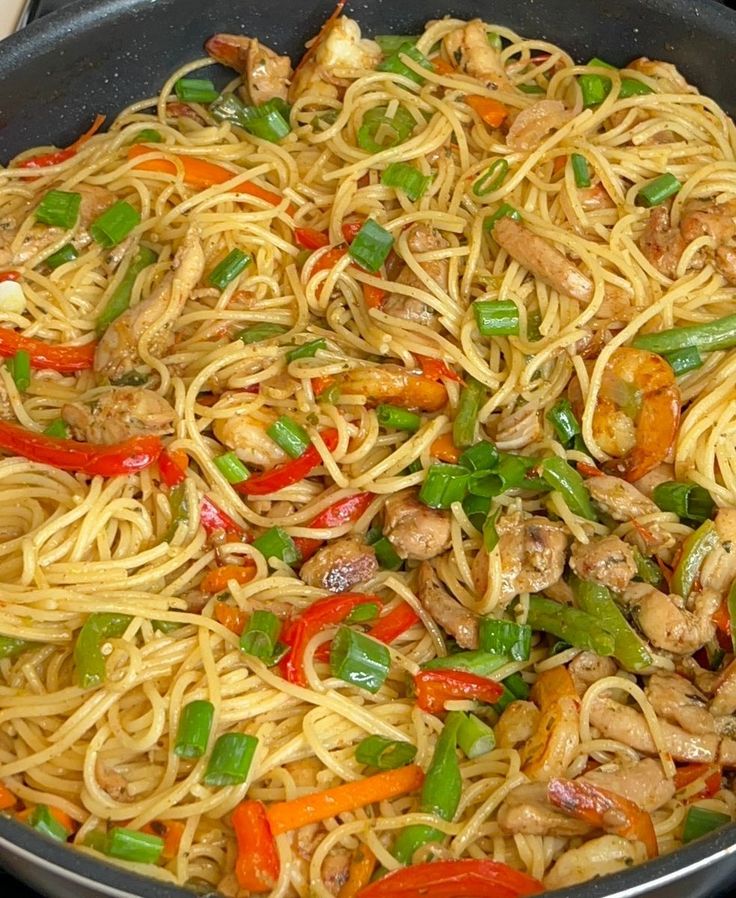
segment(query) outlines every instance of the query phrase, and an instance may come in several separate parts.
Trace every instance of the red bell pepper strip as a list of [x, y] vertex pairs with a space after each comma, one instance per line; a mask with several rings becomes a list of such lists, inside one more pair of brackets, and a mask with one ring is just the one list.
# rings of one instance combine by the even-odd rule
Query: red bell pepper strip
[[87, 343], [79, 346], [58, 344], [48, 344], [38, 339], [25, 336], [11, 329], [0, 327], [0, 356], [11, 357], [21, 350], [28, 352], [32, 367], [36, 369], [50, 369], [62, 373], [72, 373], [93, 368], [96, 343]]
[[211, 501], [207, 496], [203, 496], [200, 503], [200, 521], [203, 527], [209, 536], [222, 532], [233, 535], [239, 539], [243, 539], [246, 535], [242, 527], [227, 514]]
[[171, 451], [164, 449], [161, 453], [158, 461], [159, 471], [162, 480], [165, 485], [171, 488], [180, 484], [186, 479], [186, 455], [180, 450], [175, 450]]
[[634, 802], [619, 795], [582, 780], [570, 780], [555, 778], [548, 782], [547, 795], [549, 801], [569, 814], [594, 826], [628, 839], [641, 841], [645, 846], [649, 858], [657, 857], [658, 853], [657, 839], [651, 816]]
[[[260, 496], [269, 494], [299, 482], [310, 474], [317, 467], [322, 463], [322, 458], [313, 443], [299, 458], [295, 459], [264, 473], [254, 475], [235, 485], [235, 489], [240, 493], [251, 496]], [[321, 436], [328, 450], [332, 451], [336, 448], [338, 441], [338, 432], [335, 428], [322, 431]]]
[[435, 714], [440, 713], [445, 709], [445, 702], [453, 700], [475, 700], [488, 703], [495, 703], [504, 692], [503, 686], [493, 680], [463, 671], [455, 670], [423, 670], [414, 676], [414, 684], [418, 706], [426, 712]]
[[342, 259], [346, 252], [345, 246], [337, 246], [331, 248], [320, 257], [315, 264], [312, 270], [312, 274], [331, 269]]
[[325, 247], [329, 244], [329, 236], [325, 233], [312, 228], [296, 228], [294, 231], [294, 236], [297, 244], [304, 249], [315, 250]]
[[303, 667], [304, 655], [308, 642], [318, 633], [327, 627], [339, 624], [359, 605], [381, 603], [378, 597], [365, 594], [345, 593], [318, 600], [286, 624], [281, 635], [281, 642], [290, 647], [289, 651], [280, 662], [280, 669], [283, 675], [289, 682], [306, 687], [307, 682]]
[[368, 284], [363, 284], [363, 297], [365, 304], [368, 309], [380, 309], [387, 294], [387, 291], [381, 288]]
[[237, 855], [235, 869], [236, 877], [240, 888], [252, 892], [262, 892], [271, 891], [278, 880], [280, 863], [275, 841], [269, 824], [265, 806], [260, 801], [248, 800], [241, 803], [234, 811], [231, 818], [237, 841]]
[[162, 450], [162, 444], [158, 436], [135, 437], [117, 444], [100, 445], [46, 436], [4, 421], [0, 421], [0, 450], [37, 462], [73, 472], [108, 477], [131, 474], [148, 467], [156, 462]]
[[368, 631], [369, 636], [386, 644], [390, 644], [419, 621], [419, 617], [412, 607], [406, 602], [401, 602], [387, 614], [379, 619]]
[[430, 379], [438, 381], [445, 378], [458, 383], [463, 383], [463, 379], [442, 360], [417, 354], [417, 360], [421, 368], [424, 375]]
[[11, 281], [18, 282], [21, 278], [20, 272], [16, 271], [9, 271], [0, 273], [0, 282]]
[[699, 780], [703, 781], [704, 787], [701, 791], [690, 797], [690, 801], [703, 798], [711, 798], [720, 790], [722, 783], [722, 770], [720, 766], [706, 763], [692, 763], [678, 768], [674, 776], [676, 792]]
[[459, 860], [442, 860], [418, 864], [397, 870], [372, 883], [358, 893], [357, 898], [456, 898], [520, 898], [541, 893], [543, 889], [542, 883], [527, 874], [513, 869], [505, 864], [490, 860], [463, 859]]
[[344, 221], [341, 228], [344, 240], [349, 244], [352, 243], [364, 224], [364, 221], [360, 220]]
[[68, 148], [32, 157], [21, 162], [18, 166], [20, 168], [42, 168], [59, 164], [73, 157], [84, 144], [101, 128], [105, 121], [105, 116], [97, 114], [91, 127], [72, 144]]
[[[308, 523], [308, 527], [317, 529], [338, 527], [348, 523], [353, 523], [360, 519], [373, 500], [375, 494], [368, 492], [361, 492], [342, 499], [325, 509]], [[299, 537], [294, 537], [293, 540], [300, 554], [302, 562], [306, 561], [323, 544], [325, 540]]]

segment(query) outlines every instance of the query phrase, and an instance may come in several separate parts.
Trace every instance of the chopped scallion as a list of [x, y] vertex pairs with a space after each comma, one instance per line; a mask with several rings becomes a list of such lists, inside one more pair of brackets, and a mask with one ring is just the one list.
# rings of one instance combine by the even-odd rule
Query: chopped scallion
[[480, 441], [463, 452], [459, 459], [459, 464], [475, 472], [484, 472], [493, 470], [499, 461], [499, 453], [494, 444], [488, 441]]
[[293, 540], [284, 530], [277, 526], [268, 530], [254, 540], [252, 544], [266, 559], [276, 558], [289, 565], [295, 563], [299, 558], [299, 553]]
[[473, 192], [476, 196], [483, 196], [496, 190], [502, 185], [509, 171], [509, 165], [507, 160], [503, 158], [499, 158], [494, 161], [474, 183], [472, 188]]
[[479, 757], [495, 749], [495, 737], [493, 729], [474, 714], [465, 714], [458, 730], [457, 738], [458, 744], [467, 758], [472, 759]]
[[348, 253], [354, 261], [369, 272], [374, 273], [378, 271], [385, 261], [393, 245], [394, 239], [391, 233], [379, 225], [375, 220], [368, 218], [363, 224], [348, 249]]
[[378, 35], [374, 37], [374, 41], [378, 44], [383, 53], [387, 55], [394, 53], [401, 47], [407, 44], [416, 44], [419, 38], [419, 35]]
[[415, 202], [423, 196], [432, 180], [430, 175], [423, 175], [415, 168], [407, 163], [397, 162], [389, 165], [381, 175], [381, 183], [385, 186], [403, 190], [410, 201]]
[[211, 702], [204, 700], [195, 700], [185, 705], [182, 711], [178, 726], [174, 752], [179, 758], [194, 759], [201, 757], [206, 751], [214, 715], [214, 706]]
[[683, 829], [682, 840], [685, 844], [724, 826], [732, 821], [730, 815], [714, 811], [695, 805], [691, 805], [686, 815]]
[[547, 420], [552, 424], [556, 435], [561, 444], [565, 447], [569, 446], [575, 438], [581, 434], [581, 428], [570, 403], [567, 399], [561, 397], [548, 412], [546, 416]]
[[518, 336], [520, 332], [520, 316], [517, 304], [512, 300], [478, 300], [473, 303], [473, 310], [479, 332], [484, 336]]
[[415, 432], [421, 427], [421, 417], [420, 415], [400, 407], [386, 404], [377, 405], [376, 413], [379, 424], [384, 427], [411, 432]]
[[237, 456], [233, 450], [220, 456], [214, 458], [214, 463], [229, 483], [234, 484], [240, 483], [249, 478], [250, 474], [247, 468]]
[[58, 841], [65, 842], [71, 834], [53, 815], [49, 807], [44, 804], [39, 804], [34, 807], [28, 818], [28, 823], [32, 828], [46, 836]]
[[506, 203], [502, 203], [500, 207], [492, 214], [485, 218], [483, 225], [484, 230], [491, 231], [497, 222], [504, 217], [509, 217], [516, 221], [520, 221], [522, 217], [518, 210]]
[[483, 384], [472, 377], [468, 376], [465, 384], [461, 390], [454, 422], [453, 423], [453, 441], [456, 447], [463, 448], [469, 446], [474, 442], [477, 423], [480, 410], [487, 395], [486, 388]]
[[43, 261], [48, 267], [54, 270], [62, 265], [77, 259], [79, 254], [72, 244], [67, 244], [48, 257]]
[[416, 127], [416, 121], [411, 113], [405, 107], [400, 105], [391, 119], [387, 115], [387, 107], [383, 106], [370, 109], [365, 113], [357, 134], [357, 141], [360, 148], [372, 154], [394, 147], [404, 142]]
[[585, 157], [577, 153], [571, 154], [571, 163], [573, 171], [575, 183], [578, 188], [586, 188], [591, 186], [591, 178], [588, 163]]
[[638, 203], [646, 207], [653, 207], [661, 204], [671, 197], [677, 194], [682, 187], [682, 183], [672, 174], [668, 172], [660, 176], [643, 187], [638, 192], [636, 198]]
[[69, 430], [68, 426], [64, 420], [60, 418], [56, 418], [44, 429], [43, 433], [47, 436], [63, 439], [69, 439]]
[[299, 458], [307, 449], [312, 444], [308, 434], [299, 424], [286, 415], [280, 417], [265, 430], [268, 436], [285, 452], [293, 459]]
[[139, 131], [131, 142], [132, 144], [145, 143], [161, 143], [163, 140], [161, 133], [154, 129], [149, 128]]
[[432, 508], [449, 508], [453, 502], [463, 500], [467, 494], [469, 481], [471, 475], [467, 468], [458, 465], [444, 464], [433, 464], [428, 468], [425, 480], [419, 494], [420, 501]]
[[433, 67], [429, 59], [410, 41], [406, 41], [392, 54], [376, 66], [378, 71], [400, 75], [411, 80], [420, 85], [425, 83], [426, 79], [407, 66], [401, 57], [406, 55], [414, 62], [426, 69], [431, 71]]
[[208, 278], [208, 281], [210, 285], [221, 291], [248, 267], [252, 261], [252, 257], [248, 254], [239, 249], [235, 248], [213, 269]]
[[208, 104], [216, 100], [219, 94], [212, 81], [208, 79], [184, 78], [179, 78], [174, 85], [175, 92], [179, 100], [183, 102], [192, 102], [204, 104]]
[[299, 359], [314, 357], [319, 350], [323, 350], [327, 348], [326, 340], [323, 337], [318, 339], [305, 343], [288, 351], [286, 356], [288, 364]]
[[90, 233], [97, 243], [106, 248], [114, 247], [123, 241], [133, 229], [141, 223], [141, 214], [126, 201], [118, 201], [99, 216], [90, 226]]
[[390, 653], [386, 646], [375, 640], [346, 626], [341, 626], [333, 640], [330, 653], [330, 667], [332, 675], [375, 694], [385, 681], [390, 669]]
[[355, 606], [345, 620], [347, 624], [358, 624], [367, 623], [376, 620], [380, 612], [380, 607], [378, 603], [370, 602]]
[[31, 379], [31, 363], [30, 354], [25, 350], [18, 350], [13, 356], [7, 359], [6, 365], [19, 392], [24, 392], [30, 387]]
[[51, 190], [45, 194], [35, 211], [35, 217], [37, 221], [51, 226], [66, 229], [72, 229], [77, 221], [81, 204], [82, 194], [57, 190]]
[[240, 648], [243, 653], [254, 656], [269, 666], [273, 663], [273, 659], [277, 652], [278, 639], [281, 629], [281, 621], [274, 613], [264, 610], [255, 610], [251, 616], [240, 638]]
[[144, 864], [153, 864], [157, 863], [164, 849], [164, 841], [161, 837], [151, 834], [136, 831], [122, 827], [115, 827], [109, 831], [105, 840], [104, 852], [111, 857], [132, 862]]
[[240, 340], [246, 345], [274, 338], [287, 332], [289, 328], [282, 325], [267, 322], [263, 322], [251, 326], [239, 332], [234, 339]]
[[258, 739], [251, 735], [236, 732], [221, 735], [217, 740], [213, 749], [203, 780], [204, 784], [208, 786], [221, 787], [241, 784], [246, 781], [258, 746]]
[[542, 477], [553, 489], [560, 492], [571, 511], [575, 514], [593, 521], [598, 519], [591, 503], [589, 494], [579, 473], [563, 459], [557, 456], [552, 456], [545, 459], [542, 464]]
[[371, 735], [362, 740], [356, 748], [355, 757], [358, 762], [383, 770], [397, 769], [411, 763], [415, 758], [417, 751], [416, 747], [410, 743], [396, 740], [391, 740], [379, 735]]
[[382, 569], [394, 571], [399, 570], [403, 564], [402, 560], [387, 537], [382, 537], [376, 541], [373, 547], [375, 552], [377, 561]]
[[670, 353], [664, 354], [664, 358], [672, 368], [676, 376], [681, 376], [693, 370], [700, 368], [704, 363], [702, 356], [696, 346], [690, 346]]

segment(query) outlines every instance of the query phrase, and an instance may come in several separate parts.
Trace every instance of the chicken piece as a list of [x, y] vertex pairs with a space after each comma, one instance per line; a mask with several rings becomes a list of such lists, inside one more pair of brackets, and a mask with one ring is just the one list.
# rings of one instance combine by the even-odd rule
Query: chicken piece
[[511, 791], [499, 807], [497, 821], [502, 832], [513, 835], [517, 834], [547, 836], [572, 837], [585, 835], [591, 831], [591, 827], [585, 822], [567, 815], [553, 806], [547, 799], [547, 784], [542, 782], [519, 785]]
[[736, 235], [736, 200], [731, 200], [718, 204], [702, 201], [694, 201], [687, 204], [683, 210], [680, 222], [680, 231], [686, 242], [690, 242], [702, 236], [708, 236], [718, 245], [726, 243]]
[[348, 879], [351, 861], [351, 852], [345, 849], [338, 848], [330, 851], [325, 858], [322, 864], [321, 874], [327, 891], [333, 895], [337, 895]]
[[114, 768], [110, 767], [106, 764], [98, 757], [95, 766], [95, 773], [97, 781], [104, 791], [116, 802], [125, 802], [131, 800], [128, 790], [128, 781], [119, 773]]
[[[631, 521], [641, 517], [660, 513], [659, 509], [653, 501], [642, 493], [631, 483], [611, 475], [601, 475], [586, 479], [585, 484], [595, 505], [603, 512], [616, 521]], [[675, 541], [671, 534], [655, 522], [647, 522], [646, 528], [651, 536], [650, 548], [655, 549], [671, 548]]]
[[[601, 736], [623, 742], [643, 754], [654, 755], [658, 753], [648, 725], [643, 714], [634, 708], [606, 697], [598, 697], [591, 703], [590, 722], [600, 732]], [[724, 740], [725, 745], [721, 747], [721, 742], [716, 734], [692, 734], [662, 719], [660, 724], [666, 748], [675, 761], [692, 762], [712, 762], [720, 756], [728, 758], [730, 763], [736, 763], [736, 755], [729, 740]]]
[[702, 587], [725, 595], [736, 578], [736, 509], [730, 508], [721, 508], [715, 518], [715, 527], [718, 537], [718, 541], [711, 551], [706, 556], [701, 567], [699, 579]]
[[430, 564], [424, 561], [419, 568], [417, 594], [421, 603], [437, 624], [456, 640], [460, 647], [466, 649], [478, 649], [478, 616], [464, 606], [444, 589]]
[[213, 422], [212, 429], [217, 440], [225, 446], [235, 451], [239, 458], [247, 464], [268, 470], [289, 460], [289, 456], [265, 432], [278, 417], [276, 413], [261, 408], [256, 416], [237, 412], [226, 418], [218, 418]]
[[541, 712], [534, 702], [518, 700], [512, 702], [504, 709], [494, 729], [497, 748], [515, 748], [519, 745], [527, 742], [533, 735], [537, 729]]
[[676, 275], [676, 270], [687, 243], [678, 229], [671, 226], [670, 219], [670, 210], [667, 204], [657, 206], [652, 209], [644, 229], [639, 239], [639, 247], [647, 260], [658, 270], [667, 277], [674, 279]]
[[166, 352], [173, 340], [172, 325], [180, 314], [191, 292], [199, 282], [204, 271], [205, 261], [199, 229], [193, 225], [188, 231], [175, 257], [170, 271], [153, 290], [149, 297], [123, 313], [108, 327], [98, 344], [94, 362], [95, 371], [114, 382], [134, 370], [141, 361], [139, 353], [139, 343], [144, 333], [156, 329], [147, 347], [152, 355], [159, 357]]
[[[565, 566], [567, 538], [564, 528], [546, 518], [532, 517], [525, 520], [519, 515], [505, 515], [497, 522], [496, 529], [499, 536], [498, 548], [501, 566], [501, 607], [505, 607], [517, 595], [527, 592], [539, 592], [550, 586], [561, 578]], [[487, 586], [489, 553], [482, 548], [474, 560], [472, 571], [476, 592], [481, 595], [485, 593]]]
[[358, 23], [352, 19], [342, 16], [329, 23], [317, 36], [295, 71], [289, 93], [289, 101], [293, 103], [305, 93], [315, 94], [327, 98], [337, 99], [344, 88], [367, 71], [375, 69], [382, 57], [382, 51], [375, 41], [363, 38]]
[[389, 497], [384, 506], [384, 534], [393, 546], [400, 558], [413, 560], [424, 561], [435, 557], [448, 549], [451, 544], [451, 517], [449, 512], [442, 510], [429, 508], [419, 501], [415, 490], [405, 490]]
[[545, 587], [542, 591], [544, 595], [560, 603], [569, 605], [574, 604], [574, 595], [570, 586], [562, 579]]
[[349, 535], [330, 541], [315, 553], [313, 557], [302, 565], [300, 573], [301, 579], [310, 586], [321, 588], [336, 593], [349, 591], [355, 585], [369, 580], [378, 573], [379, 568], [374, 549], [365, 543], [362, 537], [357, 535]]
[[655, 488], [663, 483], [675, 480], [674, 466], [668, 463], [662, 463], [633, 483], [633, 486], [650, 499]]
[[704, 590], [695, 596], [692, 611], [687, 609], [682, 598], [675, 595], [666, 595], [647, 583], [631, 583], [624, 593], [624, 599], [628, 604], [637, 626], [655, 648], [677, 655], [691, 655], [715, 637], [716, 629], [712, 619], [721, 602], [719, 594], [711, 590]]
[[663, 90], [667, 92], [697, 94], [698, 90], [687, 82], [685, 78], [673, 64], [657, 60], [652, 60], [646, 57], [641, 57], [632, 61], [626, 68], [636, 71], [660, 81]]
[[150, 435], [162, 435], [173, 431], [174, 411], [164, 398], [154, 391], [135, 387], [113, 388], [96, 399], [91, 407], [82, 403], [67, 404], [62, 407], [62, 417], [69, 426], [75, 439], [100, 444], [118, 443], [135, 436]]
[[444, 39], [445, 49], [451, 59], [455, 60], [461, 70], [480, 81], [484, 86], [492, 90], [513, 90], [513, 86], [508, 77], [499, 51], [488, 43], [488, 28], [482, 20], [474, 19], [463, 26], [449, 33]]
[[515, 151], [526, 152], [536, 149], [552, 131], [557, 131], [573, 117], [573, 112], [567, 109], [561, 101], [545, 99], [536, 102], [519, 113], [515, 118], [509, 129], [507, 136], [507, 145]]
[[649, 679], [644, 691], [659, 717], [664, 718], [693, 734], [715, 733], [714, 719], [707, 709], [708, 700], [695, 685], [685, 678], [673, 673], [655, 673]]
[[546, 889], [553, 890], [565, 888], [588, 881], [593, 877], [604, 876], [644, 862], [647, 858], [643, 843], [612, 834], [608, 834], [591, 839], [576, 847], [568, 849], [556, 860], [552, 868], [544, 877], [544, 885]]
[[675, 788], [673, 781], [667, 778], [660, 763], [652, 759], [643, 759], [631, 765], [613, 770], [597, 769], [584, 774], [581, 779], [588, 781], [599, 787], [615, 793], [635, 803], [648, 812], [656, 811], [674, 796]]
[[582, 698], [589, 686], [603, 678], [615, 675], [618, 669], [616, 663], [612, 658], [599, 656], [593, 652], [582, 651], [568, 664], [568, 670], [572, 677], [576, 690]]
[[588, 544], [574, 543], [571, 550], [570, 567], [581, 579], [593, 581], [617, 592], [623, 591], [637, 573], [637, 569], [632, 548], [617, 536], [610, 535], [603, 538], [591, 540]]
[[89, 230], [91, 224], [116, 201], [116, 196], [108, 189], [98, 185], [81, 185], [74, 185], [73, 191], [81, 195], [79, 218], [76, 232], [71, 242], [77, 250], [83, 249], [91, 243], [93, 238]]
[[[382, 305], [382, 311], [389, 315], [429, 326], [433, 325], [435, 314], [431, 307], [417, 299], [400, 293], [390, 293]], [[413, 255], [446, 249], [450, 244], [437, 230], [422, 223], [413, 227], [407, 240], [407, 244]], [[445, 292], [448, 288], [449, 263], [447, 259], [417, 262], [429, 279], [434, 282]], [[397, 277], [397, 283], [421, 290], [427, 290], [427, 285], [412, 269], [409, 265], [405, 265]]]
[[219, 33], [208, 40], [205, 45], [206, 52], [218, 62], [239, 72], [244, 76], [244, 83], [240, 90], [245, 101], [251, 104], [260, 105], [274, 98], [287, 99], [290, 80], [292, 76], [291, 59], [287, 56], [280, 56], [256, 39], [244, 36]]
[[718, 246], [715, 252], [714, 264], [719, 273], [725, 278], [729, 285], [736, 286], [736, 247], [724, 246]]
[[593, 283], [562, 253], [544, 238], [536, 234], [527, 227], [508, 216], [504, 216], [496, 222], [491, 234], [501, 248], [534, 276], [558, 292], [584, 303], [588, 303], [593, 295]]
[[541, 427], [539, 419], [539, 410], [530, 405], [524, 405], [512, 412], [503, 411], [499, 418], [494, 442], [499, 450], [506, 451], [518, 450], [527, 446], [541, 436]]
[[712, 686], [712, 697], [709, 707], [710, 712], [716, 717], [724, 717], [734, 715], [736, 711], [736, 660], [734, 660], [718, 675]]

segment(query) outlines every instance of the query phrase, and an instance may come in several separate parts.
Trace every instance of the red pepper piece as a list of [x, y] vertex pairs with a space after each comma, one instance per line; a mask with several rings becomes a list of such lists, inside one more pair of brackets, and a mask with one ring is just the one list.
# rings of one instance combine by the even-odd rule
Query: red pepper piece
[[543, 889], [542, 883], [527, 874], [517, 871], [502, 863], [489, 860], [464, 859], [460, 860], [442, 860], [419, 864], [397, 870], [370, 884], [359, 892], [357, 898], [454, 898], [478, 898], [483, 895], [489, 898], [520, 898], [541, 893]]
[[420, 619], [412, 607], [406, 602], [401, 602], [387, 614], [379, 619], [368, 631], [369, 636], [386, 644], [390, 644], [401, 635], [417, 623]]
[[275, 885], [279, 875], [280, 863], [275, 841], [269, 824], [265, 806], [259, 801], [248, 800], [241, 803], [234, 811], [231, 818], [236, 837], [238, 849], [235, 870], [238, 883], [241, 889], [251, 892], [262, 892], [271, 891]]
[[281, 641], [291, 649], [280, 662], [281, 673], [289, 682], [306, 687], [307, 682], [303, 667], [304, 654], [308, 642], [318, 633], [327, 627], [341, 623], [355, 608], [363, 604], [382, 603], [378, 597], [366, 594], [346, 593], [318, 600], [287, 624], [281, 634]]
[[502, 686], [493, 680], [463, 671], [451, 670], [424, 670], [414, 676], [414, 683], [418, 706], [424, 711], [435, 714], [445, 711], [445, 702], [452, 700], [475, 700], [492, 704], [500, 698], [504, 690]]
[[433, 380], [438, 381], [444, 378], [459, 383], [463, 383], [463, 379], [442, 360], [417, 354], [417, 360], [425, 376]]
[[68, 148], [32, 157], [21, 162], [18, 167], [23, 168], [41, 168], [59, 164], [74, 156], [83, 145], [101, 128], [105, 121], [105, 116], [97, 114], [91, 127], [72, 144]]
[[294, 231], [294, 236], [297, 244], [304, 249], [315, 250], [325, 247], [329, 244], [329, 238], [327, 234], [312, 228], [296, 228]]
[[[308, 527], [317, 529], [337, 527], [349, 523], [353, 523], [360, 519], [373, 500], [375, 494], [368, 492], [362, 492], [342, 499], [328, 507], [309, 522]], [[295, 537], [294, 542], [300, 554], [302, 562], [307, 560], [323, 544], [325, 540], [299, 537]]]
[[[13, 356], [20, 350], [28, 351], [33, 369], [53, 369], [61, 373], [72, 373], [83, 370], [90, 370], [93, 366], [96, 343], [88, 343], [78, 346], [58, 344], [48, 344], [35, 338], [27, 337], [11, 329], [0, 327], [0, 355], [7, 358]], [[3, 279], [18, 279], [4, 277]]]
[[165, 485], [171, 488], [180, 484], [185, 480], [186, 474], [186, 456], [184, 452], [180, 450], [175, 450], [171, 451], [164, 449], [161, 453], [158, 462], [161, 479]]
[[690, 797], [690, 801], [703, 798], [711, 798], [720, 790], [722, 782], [722, 770], [720, 766], [706, 763], [694, 763], [678, 768], [674, 777], [675, 786], [678, 791], [700, 779], [704, 781], [704, 788], [698, 793]]
[[223, 532], [234, 535], [239, 539], [245, 538], [246, 534], [242, 527], [227, 514], [216, 505], [205, 495], [200, 502], [200, 521], [208, 535], [212, 536], [214, 533]]
[[[312, 443], [300, 457], [275, 468], [270, 471], [255, 475], [242, 482], [235, 485], [235, 489], [242, 494], [253, 496], [260, 496], [270, 494], [300, 481], [308, 476], [317, 467], [322, 464], [322, 458], [316, 448]], [[338, 432], [335, 428], [322, 431], [321, 436], [328, 450], [332, 451], [336, 448], [338, 441]]]
[[4, 421], [0, 421], [0, 450], [37, 462], [73, 472], [107, 477], [131, 474], [148, 467], [157, 461], [162, 450], [162, 444], [157, 436], [134, 437], [118, 444], [100, 445], [46, 436]]
[[16, 271], [9, 271], [0, 273], [0, 282], [11, 281], [18, 282], [21, 278], [20, 272]]
[[345, 243], [351, 244], [363, 226], [364, 221], [360, 220], [344, 221], [341, 229]]

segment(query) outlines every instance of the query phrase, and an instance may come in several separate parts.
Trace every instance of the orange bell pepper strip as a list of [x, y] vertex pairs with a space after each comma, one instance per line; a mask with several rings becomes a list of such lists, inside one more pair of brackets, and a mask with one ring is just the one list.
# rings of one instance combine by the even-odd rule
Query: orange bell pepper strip
[[154, 820], [141, 828], [141, 832], [154, 835], [164, 840], [164, 845], [162, 853], [162, 857], [166, 860], [172, 860], [177, 856], [185, 828], [184, 824], [177, 820]]
[[158, 461], [159, 473], [164, 484], [169, 487], [174, 487], [185, 481], [188, 464], [188, 455], [182, 450], [170, 450], [164, 449], [161, 454]]
[[466, 104], [472, 108], [487, 125], [498, 129], [508, 115], [508, 108], [502, 103], [492, 98], [478, 95], [467, 95], [465, 99]]
[[225, 591], [229, 581], [233, 580], [242, 585], [251, 581], [256, 573], [256, 565], [249, 559], [243, 565], [226, 565], [207, 572], [199, 587], [205, 592], [215, 594]]
[[584, 477], [593, 477], [604, 476], [603, 472], [593, 465], [581, 461], [577, 461], [576, 464], [577, 471]]
[[489, 860], [467, 859], [457, 860], [441, 860], [413, 865], [396, 870], [366, 887], [358, 894], [358, 898], [436, 898], [479, 898], [483, 896], [490, 898], [521, 898], [541, 893], [544, 888], [541, 882], [500, 862]]
[[[93, 368], [96, 343], [92, 342], [81, 345], [49, 344], [39, 339], [25, 336], [9, 328], [0, 327], [0, 356], [11, 357], [21, 350], [28, 352], [32, 368], [54, 370], [60, 373], [73, 373]], [[0, 280], [10, 279], [0, 276]]]
[[550, 802], [571, 815], [591, 825], [631, 840], [639, 840], [645, 845], [648, 857], [653, 858], [659, 854], [656, 835], [650, 814], [631, 801], [615, 793], [599, 787], [583, 780], [570, 780], [555, 778], [548, 783], [547, 796]]
[[[204, 159], [171, 153], [173, 158], [156, 158], [138, 162], [134, 167], [137, 170], [168, 174], [175, 176], [182, 170], [184, 181], [187, 185], [202, 189], [227, 182], [234, 178], [238, 173]], [[254, 197], [276, 207], [284, 198], [276, 193], [247, 180], [234, 184], [233, 191]], [[137, 143], [128, 149], [128, 159], [133, 160], [153, 152], [152, 148]], [[285, 211], [292, 215], [297, 210], [290, 204]]]
[[456, 74], [456, 69], [448, 62], [441, 57], [436, 58], [431, 60], [433, 69], [436, 74], [443, 76]]
[[258, 801], [247, 800], [241, 803], [234, 811], [231, 818], [237, 841], [237, 855], [235, 869], [237, 881], [241, 889], [258, 893], [272, 890], [279, 876], [280, 862], [274, 838], [264, 805]]
[[247, 622], [247, 615], [239, 609], [232, 606], [223, 601], [219, 601], [215, 604], [214, 611], [214, 618], [225, 627], [237, 635], [241, 634]]
[[456, 465], [462, 452], [453, 442], [453, 438], [451, 433], [446, 433], [441, 435], [431, 444], [430, 451], [431, 456], [440, 460], [440, 461]]
[[694, 763], [678, 768], [673, 779], [677, 792], [698, 781], [703, 781], [703, 789], [690, 797], [690, 801], [703, 798], [711, 798], [720, 790], [722, 783], [722, 771], [721, 766], [704, 763]]
[[[318, 529], [337, 527], [358, 521], [374, 499], [374, 494], [369, 492], [360, 492], [344, 498], [329, 506], [308, 523], [307, 527]], [[300, 554], [302, 562], [306, 561], [323, 544], [325, 540], [299, 537], [294, 537], [293, 540]]]
[[567, 161], [567, 155], [559, 155], [554, 158], [553, 165], [553, 175], [556, 176], [563, 172], [565, 168]]
[[16, 805], [17, 799], [9, 789], [0, 783], [0, 811], [6, 810], [12, 808]]
[[367, 284], [363, 284], [363, 297], [365, 305], [369, 309], [380, 309], [387, 294], [387, 290]]
[[67, 148], [49, 153], [36, 156], [24, 160], [17, 166], [20, 168], [29, 168], [34, 169], [47, 167], [59, 164], [73, 157], [84, 144], [101, 128], [105, 121], [105, 116], [97, 114], [91, 127]]
[[475, 700], [487, 703], [493, 703], [499, 699], [504, 691], [504, 687], [493, 680], [464, 671], [449, 670], [423, 670], [414, 676], [414, 686], [419, 708], [429, 713], [436, 714], [443, 712], [447, 701], [456, 700]]
[[320, 256], [320, 257], [315, 263], [312, 269], [312, 275], [323, 271], [332, 269], [346, 254], [346, 250], [344, 246], [335, 246]]
[[163, 448], [158, 436], [134, 437], [117, 444], [100, 445], [53, 437], [33, 432], [12, 423], [0, 420], [0, 450], [38, 463], [47, 464], [60, 469], [93, 476], [98, 475], [105, 477], [120, 476], [134, 473], [148, 467], [156, 462]]
[[[252, 496], [260, 496], [275, 492], [285, 487], [297, 483], [308, 476], [317, 467], [322, 463], [322, 458], [314, 445], [310, 444], [306, 451], [299, 457], [264, 473], [254, 475], [235, 485], [235, 489], [242, 494]], [[336, 448], [338, 440], [338, 432], [335, 428], [322, 431], [321, 436], [328, 450], [332, 451]]]
[[380, 773], [361, 780], [350, 782], [319, 792], [289, 801], [275, 803], [268, 808], [267, 815], [274, 836], [314, 823], [318, 823], [343, 813], [414, 792], [421, 787], [425, 776], [419, 765], [412, 765]]
[[377, 863], [376, 857], [368, 847], [361, 844], [353, 854], [348, 874], [348, 878], [338, 893], [337, 898], [356, 898], [361, 889], [369, 884]]

